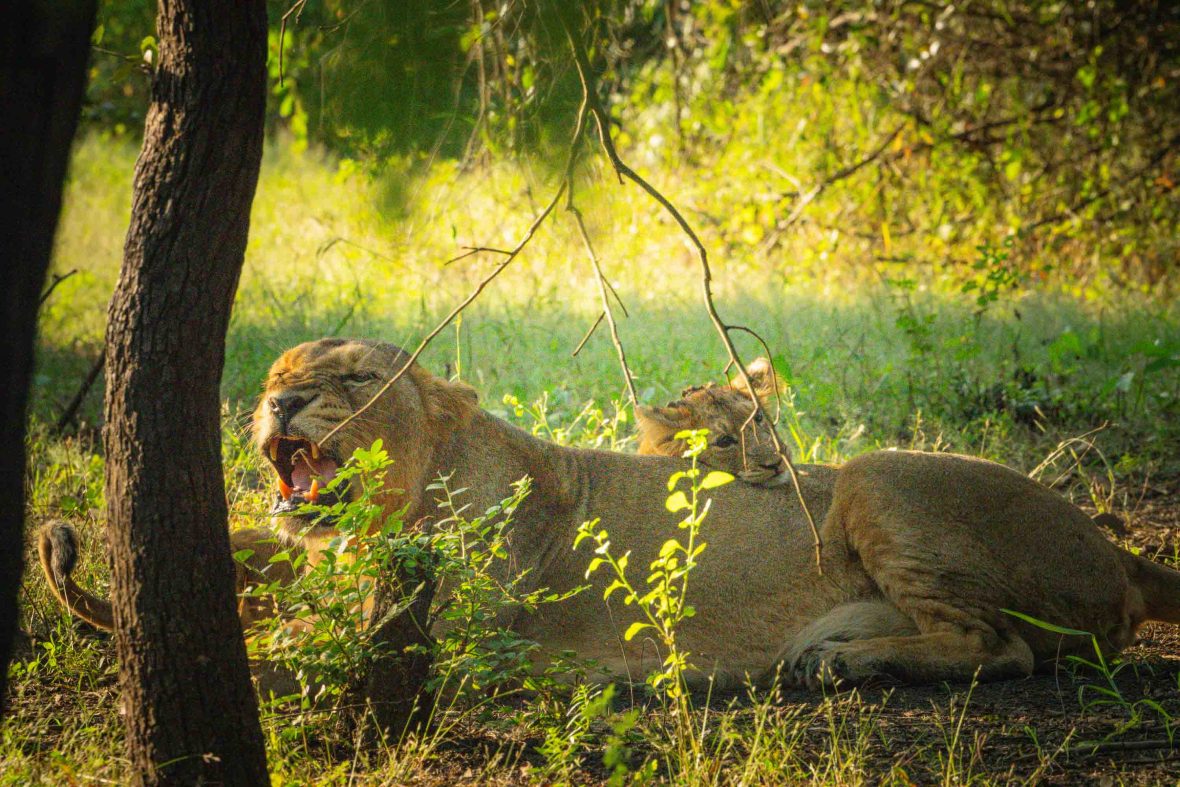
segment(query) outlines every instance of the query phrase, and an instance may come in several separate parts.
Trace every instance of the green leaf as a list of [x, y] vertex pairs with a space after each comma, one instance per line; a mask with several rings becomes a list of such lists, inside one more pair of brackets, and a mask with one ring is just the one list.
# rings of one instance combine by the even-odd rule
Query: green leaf
[[234, 560], [238, 562], [244, 562], [256, 553], [253, 549], [246, 548], [234, 552], [233, 555]]
[[1092, 637], [1091, 632], [1061, 626], [1043, 621], [1026, 614], [1012, 610], [1001, 608], [1000, 611], [1032, 625], [1040, 629], [1063, 635], [1083, 636]]
[[633, 622], [626, 631], [624, 635], [624, 641], [631, 641], [634, 636], [645, 629], [654, 628], [653, 624], [640, 622]]
[[710, 489], [722, 486], [735, 480], [734, 476], [726, 472], [720, 471], [710, 471], [701, 482], [700, 488], [704, 490]]
[[589, 578], [593, 572], [599, 568], [606, 560], [600, 557], [591, 560], [585, 573], [585, 577]]
[[690, 508], [690, 504], [685, 494], [681, 491], [676, 491], [667, 498], [665, 506], [668, 511], [674, 513], [678, 511]]
[[626, 590], [626, 585], [621, 579], [616, 579], [604, 590], [603, 599], [605, 601], [609, 600], [610, 596], [617, 590]]

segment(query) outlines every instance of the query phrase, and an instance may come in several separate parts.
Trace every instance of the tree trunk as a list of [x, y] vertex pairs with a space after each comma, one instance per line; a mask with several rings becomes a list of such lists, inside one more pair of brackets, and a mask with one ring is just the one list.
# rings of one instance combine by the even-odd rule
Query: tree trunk
[[95, 9], [95, 0], [36, 0], [7, 7], [0, 30], [0, 130], [0, 227], [0, 258], [5, 261], [4, 286], [0, 290], [3, 308], [0, 320], [0, 446], [0, 577], [0, 707], [1, 711], [17, 616], [17, 601], [22, 565], [26, 409], [28, 389], [33, 367], [33, 347], [38, 303], [51, 253], [69, 154], [84, 92], [85, 73]]
[[432, 652], [434, 642], [428, 631], [429, 611], [436, 591], [436, 581], [430, 568], [423, 574], [400, 567], [395, 578], [388, 586], [379, 588], [373, 612], [373, 621], [381, 621], [392, 608], [421, 583], [417, 597], [406, 609], [380, 624], [373, 634], [372, 643], [385, 648], [385, 654], [371, 666], [362, 686], [356, 687], [361, 715], [354, 723], [363, 723], [371, 712], [376, 734], [370, 739], [384, 743], [397, 743], [406, 732], [421, 729], [429, 719], [432, 708], [431, 699], [423, 692], [433, 663]]
[[268, 784], [264, 745], [237, 618], [220, 447], [220, 386], [227, 326], [246, 247], [250, 211], [261, 161], [266, 87], [267, 26], [264, 0], [160, 0], [157, 23], [159, 51], [142, 151], [135, 173], [132, 215], [120, 277], [108, 313], [105, 424], [107, 512], [112, 562], [112, 598], [131, 765], [136, 781], [146, 784]]

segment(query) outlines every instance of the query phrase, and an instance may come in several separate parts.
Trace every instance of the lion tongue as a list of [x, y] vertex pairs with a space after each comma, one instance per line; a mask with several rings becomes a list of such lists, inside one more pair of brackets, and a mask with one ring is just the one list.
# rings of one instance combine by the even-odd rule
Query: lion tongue
[[302, 458], [294, 464], [292, 471], [292, 485], [295, 492], [305, 494], [313, 488], [313, 478], [319, 479], [319, 487], [326, 486], [335, 476], [337, 469], [336, 462], [323, 457], [317, 460]]

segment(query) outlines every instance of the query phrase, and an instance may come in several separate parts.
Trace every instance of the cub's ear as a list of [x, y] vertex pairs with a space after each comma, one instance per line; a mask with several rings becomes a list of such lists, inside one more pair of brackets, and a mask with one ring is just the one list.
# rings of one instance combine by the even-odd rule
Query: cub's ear
[[478, 408], [478, 394], [472, 387], [464, 383], [447, 381], [436, 377], [428, 379], [425, 399], [430, 418], [453, 428], [462, 428], [468, 424]]
[[[682, 389], [680, 395], [682, 400], [687, 398], [693, 394], [705, 390], [713, 388], [715, 384], [710, 381], [703, 385], [692, 385]], [[676, 402], [669, 402], [669, 406], [674, 406]]]
[[[775, 371], [769, 359], [761, 356], [746, 366], [746, 374], [750, 381], [754, 393], [764, 405], [769, 404], [776, 393], [781, 393], [785, 388], [785, 382]], [[733, 382], [733, 387], [744, 392], [746, 388], [743, 380], [739, 378]]]
[[637, 411], [637, 423], [639, 434], [638, 454], [680, 455], [684, 448], [674, 438], [675, 434], [691, 427], [691, 412], [680, 402], [673, 402], [664, 407], [638, 406]]
[[689, 409], [678, 402], [670, 402], [667, 406], [659, 407], [639, 406], [637, 410], [637, 423], [641, 431], [661, 431], [670, 429], [678, 431], [690, 427], [691, 415]]

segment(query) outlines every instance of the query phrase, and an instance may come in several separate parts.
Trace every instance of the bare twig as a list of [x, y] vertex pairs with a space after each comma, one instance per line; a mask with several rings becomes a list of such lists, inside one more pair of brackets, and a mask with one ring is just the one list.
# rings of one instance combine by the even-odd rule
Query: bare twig
[[66, 407], [56, 423], [53, 432], [56, 436], [62, 434], [76, 416], [90, 390], [96, 381], [105, 364], [105, 347], [96, 359], [80, 387]]
[[[712, 289], [712, 275], [707, 250], [691, 226], [674, 205], [658, 190], [620, 159], [610, 134], [609, 118], [597, 94], [586, 52], [569, 17], [578, 7], [555, 3], [556, 10], [570, 45], [590, 116], [594, 119], [602, 149], [620, 180], [626, 178], [640, 187], [671, 216], [695, 248], [700, 263], [703, 301], [707, 312], [741, 378], [745, 384], [754, 408], [750, 418], [755, 418], [762, 413], [762, 407], [729, 332], [729, 326], [721, 320], [713, 300]], [[813, 536], [817, 567], [822, 572], [822, 543], [818, 529], [804, 498], [796, 469], [789, 455], [783, 448], [775, 430], [771, 430], [775, 448], [787, 466], [798, 498]]]
[[331, 249], [337, 245], [342, 245], [349, 246], [384, 261], [390, 262], [400, 267], [405, 267], [403, 263], [394, 258], [351, 240], [340, 236], [336, 236], [321, 244], [317, 249], [315, 255], [317, 262], [323, 258]]
[[595, 331], [605, 318], [606, 314], [602, 311], [572, 352], [570, 357], [576, 357], [580, 352], [591, 337]]
[[[762, 348], [766, 358], [770, 360], [772, 354], [768, 344], [757, 332], [747, 326], [741, 325], [731, 325], [727, 327], [731, 331], [744, 332], [750, 336], [759, 343]], [[773, 421], [777, 425], [779, 420], [778, 415], [781, 408], [780, 394], [777, 374], [772, 374], [773, 393], [775, 402], [775, 415]]]
[[39, 298], [38, 306], [42, 305], [46, 302], [58, 285], [69, 278], [78, 273], [78, 269], [72, 269], [64, 274], [54, 274], [53, 280]]
[[284, 84], [284, 55], [283, 51], [285, 39], [285, 35], [289, 19], [293, 14], [297, 23], [308, 0], [296, 0], [281, 17], [280, 32], [278, 43], [278, 52], [279, 84], [281, 88]]
[[633, 375], [628, 364], [625, 351], [620, 339], [610, 300], [610, 291], [598, 257], [593, 247], [581, 213], [573, 202], [573, 184], [571, 183], [567, 193], [567, 201], [566, 210], [572, 214], [596, 276], [602, 304], [603, 310], [610, 332], [611, 338], [617, 354], [634, 411], [638, 412], [639, 404], [633, 381]]
[[440, 333], [468, 306], [477, 299], [482, 292], [506, 267], [512, 263], [533, 237], [537, 230], [553, 210], [566, 190], [566, 183], [563, 181], [551, 200], [530, 226], [523, 238], [491, 272], [481, 280], [474, 290], [422, 339], [420, 343], [403, 365], [367, 402], [329, 431], [319, 442], [321, 446], [334, 435], [373, 406], [405, 373], [415, 362], [431, 341]]
[[464, 252], [444, 262], [443, 265], [447, 266], [477, 254], [482, 253], [491, 253], [506, 256], [510, 256], [513, 252], [509, 250], [500, 249], [495, 247], [478, 246], [470, 247], [472, 246], [464, 247]]
[[475, 301], [487, 286], [520, 254], [555, 208], [569, 187], [575, 160], [583, 131], [586, 108], [584, 102], [579, 111], [570, 145], [570, 150], [564, 177], [550, 201], [529, 227], [525, 234], [514, 248], [508, 251], [484, 247], [471, 249], [459, 258], [483, 251], [501, 254], [504, 258], [476, 287], [473, 291], [424, 337], [399, 370], [363, 405], [331, 429], [319, 442], [321, 446], [334, 435], [373, 406], [409, 369], [417, 360], [432, 340], [438, 335], [468, 306]]

